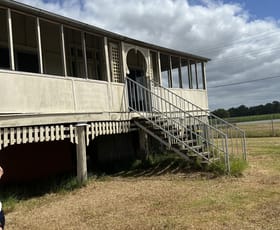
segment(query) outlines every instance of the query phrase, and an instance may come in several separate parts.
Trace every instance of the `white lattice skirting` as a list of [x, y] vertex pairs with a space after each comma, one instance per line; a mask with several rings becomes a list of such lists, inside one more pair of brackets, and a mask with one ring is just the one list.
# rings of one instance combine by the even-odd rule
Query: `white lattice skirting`
[[[76, 124], [61, 124], [59, 125], [47, 125], [37, 126], [0, 128], [0, 150], [11, 145], [19, 144], [32, 143], [44, 142], [57, 141], [69, 139], [70, 142], [78, 144], [78, 141], [76, 129]], [[86, 144], [89, 145], [90, 140], [92, 140], [96, 137], [100, 135], [105, 135], [127, 133], [130, 131], [130, 121], [100, 121], [96, 122], [90, 122], [85, 126], [86, 136]]]

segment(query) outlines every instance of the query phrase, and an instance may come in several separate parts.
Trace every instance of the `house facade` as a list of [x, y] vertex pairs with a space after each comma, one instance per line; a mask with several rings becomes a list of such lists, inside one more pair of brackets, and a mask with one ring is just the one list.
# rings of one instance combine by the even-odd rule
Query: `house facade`
[[[14, 145], [62, 141], [66, 140], [77, 145], [77, 170], [81, 177], [86, 174], [86, 148], [97, 136], [127, 134], [135, 130], [143, 133], [144, 138], [140, 136], [140, 148], [146, 134], [150, 134], [171, 148], [173, 144], [185, 145], [186, 139], [182, 139], [188, 132], [197, 142], [184, 148], [189, 151], [197, 153], [194, 147], [200, 142], [204, 142], [210, 138], [208, 104], [206, 80], [206, 64], [209, 59], [195, 55], [150, 44], [123, 36], [83, 23], [48, 12], [9, 0], [1, 0], [0, 5], [0, 154], [4, 149]], [[166, 121], [178, 130], [180, 136], [161, 126], [157, 119]], [[210, 150], [211, 143], [197, 152], [200, 157], [207, 158], [199, 153]], [[193, 128], [199, 126], [209, 130], [202, 135]], [[181, 155], [188, 155], [180, 150], [173, 149]], [[160, 129], [161, 135], [156, 134], [155, 129]], [[215, 130], [210, 128], [217, 135], [223, 135]], [[147, 127], [147, 123], [153, 126], [152, 130]]]

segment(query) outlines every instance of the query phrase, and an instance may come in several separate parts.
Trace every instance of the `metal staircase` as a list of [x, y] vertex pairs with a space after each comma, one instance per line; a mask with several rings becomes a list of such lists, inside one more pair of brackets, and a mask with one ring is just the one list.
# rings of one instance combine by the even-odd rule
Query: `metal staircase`
[[126, 88], [129, 110], [138, 114], [138, 117], [134, 119], [135, 125], [142, 129], [147, 133], [187, 160], [195, 160], [203, 163], [207, 163], [221, 161], [225, 164], [227, 171], [230, 171], [230, 159], [232, 156], [237, 157], [243, 157], [246, 161], [246, 152], [245, 133], [241, 130], [207, 111], [197, 106], [176, 94], [170, 90], [159, 85], [153, 81], [146, 82], [147, 87], [140, 83], [126, 77]]

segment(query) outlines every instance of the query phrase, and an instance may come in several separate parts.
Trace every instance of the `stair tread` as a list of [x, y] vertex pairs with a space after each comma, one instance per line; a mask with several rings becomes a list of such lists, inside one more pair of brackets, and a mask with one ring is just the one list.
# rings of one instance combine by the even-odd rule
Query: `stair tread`
[[204, 146], [202, 145], [197, 145], [195, 146], [189, 146], [189, 148], [186, 148], [182, 146], [181, 149], [182, 151], [187, 150], [191, 150], [191, 149], [195, 150], [199, 148], [202, 148]]
[[212, 163], [221, 159], [217, 158], [210, 158], [209, 160], [205, 160], [205, 159], [200, 162], [203, 163], [208, 163], [206, 164]]
[[[155, 126], [154, 129], [160, 129], [161, 126], [161, 128], [169, 130], [172, 128], [172, 130], [179, 130], [177, 129], [173, 126], [172, 125], [168, 126], [160, 125], [160, 127], [159, 127]], [[152, 126], [153, 126], [153, 124], [149, 124]]]
[[[186, 144], [191, 144], [197, 142], [194, 140], [182, 140], [182, 142]], [[175, 145], [179, 146], [177, 147], [182, 146], [182, 143], [176, 143], [172, 145], [177, 146]]]
[[[210, 153], [208, 152], [201, 152], [200, 154], [204, 156], [206, 156]], [[195, 156], [199, 157], [201, 155], [197, 154], [194, 154], [192, 153], [187, 155], [191, 156]]]

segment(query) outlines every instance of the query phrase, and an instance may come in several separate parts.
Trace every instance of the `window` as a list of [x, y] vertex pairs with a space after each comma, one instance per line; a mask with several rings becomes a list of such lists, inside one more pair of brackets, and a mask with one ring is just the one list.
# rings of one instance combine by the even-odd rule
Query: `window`
[[158, 67], [158, 62], [157, 53], [153, 51], [151, 51], [150, 54], [151, 69], [153, 80], [159, 84], [160, 84], [159, 74]]
[[62, 51], [61, 44], [61, 34], [60, 27], [59, 25], [48, 22], [41, 20], [40, 19], [41, 40], [43, 61], [44, 73], [58, 75], [63, 75]]
[[66, 58], [67, 74], [70, 76], [74, 77], [85, 78], [85, 67], [83, 51], [82, 46], [82, 36], [80, 31], [65, 27], [64, 28], [64, 34], [65, 46]]
[[36, 30], [36, 18], [28, 16], [14, 12], [12, 12], [12, 18], [13, 38], [15, 54], [15, 66], [16, 70], [30, 72], [39, 73], [39, 67], [38, 52]]
[[179, 57], [173, 57], [172, 55], [171, 59], [172, 67], [172, 87], [175, 88], [180, 88], [181, 83], [180, 80], [181, 82], [180, 75], [180, 61]]
[[190, 60], [191, 75], [192, 77], [192, 87], [190, 88], [197, 88], [198, 90], [198, 83], [197, 74], [197, 70], [196, 61], [192, 60]]
[[182, 80], [183, 88], [190, 88], [189, 70], [188, 60], [183, 58], [181, 60], [181, 72]]
[[204, 85], [204, 81], [203, 66], [203, 62], [199, 63], [197, 63], [197, 71], [198, 83], [198, 87], [199, 89], [203, 89], [205, 88]]
[[172, 87], [172, 85], [170, 79], [170, 63], [169, 56], [164, 54], [160, 54], [161, 73], [162, 81], [162, 86], [167, 87]]
[[205, 74], [206, 62], [202, 62], [201, 64], [202, 72], [202, 81], [203, 89], [206, 90], [206, 75]]
[[5, 69], [9, 69], [10, 67], [10, 60], [9, 51], [8, 39], [8, 35], [7, 16], [7, 11], [4, 9], [0, 9], [0, 68]]
[[85, 34], [86, 50], [87, 64], [88, 78], [91, 79], [102, 80], [106, 80], [105, 67], [105, 60], [103, 47], [103, 42], [102, 38], [93, 35], [87, 34]]
[[165, 55], [167, 54], [160, 54], [162, 83], [162, 86], [172, 88], [185, 88], [194, 89], [192, 88], [201, 89], [205, 89], [204, 74], [204, 63], [200, 61], [195, 60], [191, 60], [184, 57]]

